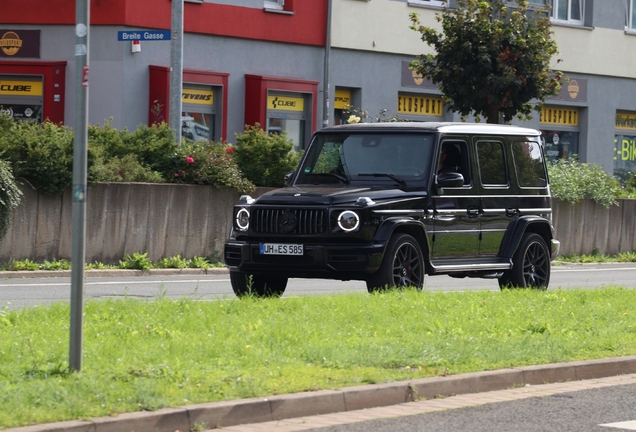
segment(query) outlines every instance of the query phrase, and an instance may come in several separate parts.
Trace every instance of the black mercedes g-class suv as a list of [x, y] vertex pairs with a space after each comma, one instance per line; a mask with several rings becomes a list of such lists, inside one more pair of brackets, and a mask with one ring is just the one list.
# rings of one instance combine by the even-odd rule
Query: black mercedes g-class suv
[[233, 227], [223, 253], [236, 295], [278, 296], [283, 294], [289, 277], [366, 281], [369, 292], [390, 287], [423, 287], [425, 275], [445, 274], [457, 277], [498, 278], [500, 287], [526, 287], [548, 289], [551, 264], [559, 249], [552, 224], [550, 187], [539, 132], [532, 129], [503, 125], [456, 123], [412, 123], [351, 124], [326, 128], [315, 133], [297, 169], [285, 178], [287, 187], [269, 192], [256, 199], [243, 195], [233, 211]]

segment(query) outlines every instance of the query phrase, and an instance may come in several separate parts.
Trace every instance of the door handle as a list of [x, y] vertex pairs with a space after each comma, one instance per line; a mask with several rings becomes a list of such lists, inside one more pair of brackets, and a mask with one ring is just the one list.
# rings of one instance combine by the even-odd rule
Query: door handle
[[479, 209], [475, 208], [468, 208], [467, 211], [468, 216], [471, 217], [475, 217], [479, 216]]

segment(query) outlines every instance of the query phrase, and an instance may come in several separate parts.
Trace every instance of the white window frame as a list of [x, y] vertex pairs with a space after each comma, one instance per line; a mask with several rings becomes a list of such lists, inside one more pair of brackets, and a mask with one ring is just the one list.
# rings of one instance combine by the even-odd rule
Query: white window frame
[[407, 0], [407, 4], [410, 6], [426, 6], [445, 7], [449, 5], [449, 2], [446, 0]]
[[636, 0], [626, 0], [626, 25], [625, 30], [632, 33], [636, 32], [636, 20], [633, 20], [634, 16], [633, 15], [636, 11], [634, 10], [636, 7]]
[[265, 0], [264, 3], [264, 7], [265, 9], [274, 10], [284, 10], [284, 6], [285, 0]]
[[[560, 23], [576, 25], [584, 25], [585, 14], [585, 0], [579, 0], [580, 14], [580, 19], [572, 19], [572, 4], [573, 0], [550, 0], [551, 11], [550, 12], [550, 18], [552, 22], [556, 23]], [[560, 4], [565, 2], [567, 5], [568, 15], [567, 19], [558, 19], [558, 8]]]

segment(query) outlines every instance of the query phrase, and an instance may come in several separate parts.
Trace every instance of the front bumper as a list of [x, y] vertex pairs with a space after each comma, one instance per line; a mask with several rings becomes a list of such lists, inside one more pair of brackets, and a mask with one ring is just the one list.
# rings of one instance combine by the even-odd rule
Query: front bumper
[[377, 271], [381, 263], [385, 244], [336, 245], [314, 244], [303, 244], [304, 252], [302, 256], [273, 255], [260, 255], [260, 243], [236, 241], [228, 241], [225, 245], [224, 256], [225, 262], [231, 270], [254, 274], [275, 274], [279, 276], [294, 277], [347, 279], [364, 279], [367, 274]]

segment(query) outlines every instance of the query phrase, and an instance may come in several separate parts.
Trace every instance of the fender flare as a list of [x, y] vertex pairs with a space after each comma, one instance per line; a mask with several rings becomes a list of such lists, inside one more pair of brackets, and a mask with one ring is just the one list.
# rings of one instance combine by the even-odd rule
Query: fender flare
[[374, 241], [386, 245], [397, 228], [407, 226], [409, 230], [414, 229], [420, 231], [421, 237], [416, 236], [416, 240], [418, 240], [423, 251], [427, 253], [431, 250], [428, 237], [426, 233], [426, 228], [422, 221], [408, 217], [393, 217], [385, 220], [378, 229], [374, 237]]
[[554, 237], [553, 229], [550, 223], [547, 219], [537, 216], [522, 216], [522, 217], [510, 223], [502, 241], [500, 255], [508, 258], [512, 258], [518, 247], [524, 234], [529, 230], [542, 236], [549, 247], [551, 241]]

